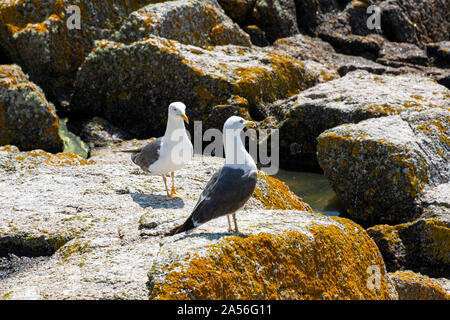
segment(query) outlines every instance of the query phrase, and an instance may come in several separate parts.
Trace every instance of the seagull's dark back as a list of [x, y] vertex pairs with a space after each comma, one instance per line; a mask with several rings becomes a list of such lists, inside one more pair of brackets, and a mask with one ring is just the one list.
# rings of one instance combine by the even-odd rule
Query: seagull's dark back
[[224, 166], [221, 170], [217, 171], [208, 182], [190, 216], [184, 224], [170, 231], [167, 235], [171, 235], [192, 229], [199, 225], [221, 216], [233, 213], [244, 205], [252, 195], [258, 179], [257, 171], [252, 171], [245, 175], [243, 169]]

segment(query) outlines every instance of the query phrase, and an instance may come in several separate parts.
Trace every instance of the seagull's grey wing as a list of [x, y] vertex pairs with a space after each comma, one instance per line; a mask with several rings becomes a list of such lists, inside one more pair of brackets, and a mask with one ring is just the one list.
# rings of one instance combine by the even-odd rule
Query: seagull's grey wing
[[257, 170], [244, 175], [244, 170], [231, 168], [227, 167], [223, 167], [222, 169], [216, 172], [208, 182], [199, 199], [192, 213], [186, 221], [181, 225], [174, 228], [164, 235], [169, 236], [192, 229], [199, 225], [218, 217], [232, 213], [241, 208], [252, 195], [257, 182]]
[[149, 143], [138, 153], [131, 156], [132, 161], [137, 165], [141, 167], [143, 170], [148, 171], [149, 166], [155, 162], [159, 159], [159, 153], [162, 143], [162, 137], [161, 137], [154, 140]]
[[221, 216], [233, 213], [244, 205], [252, 195], [257, 182], [257, 173], [255, 170], [244, 175], [244, 170], [237, 168], [224, 167], [213, 176], [202, 193], [199, 200], [194, 209], [190, 217], [195, 227], [196, 226]]

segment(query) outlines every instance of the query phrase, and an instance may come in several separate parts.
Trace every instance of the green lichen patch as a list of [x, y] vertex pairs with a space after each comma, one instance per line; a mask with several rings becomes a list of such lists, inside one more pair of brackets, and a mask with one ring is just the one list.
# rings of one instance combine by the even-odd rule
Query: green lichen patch
[[22, 233], [17, 234], [0, 234], [0, 256], [5, 256], [9, 254], [14, 254], [20, 256], [48, 256], [54, 253], [67, 242], [71, 240], [71, 236], [56, 234], [34, 235]]

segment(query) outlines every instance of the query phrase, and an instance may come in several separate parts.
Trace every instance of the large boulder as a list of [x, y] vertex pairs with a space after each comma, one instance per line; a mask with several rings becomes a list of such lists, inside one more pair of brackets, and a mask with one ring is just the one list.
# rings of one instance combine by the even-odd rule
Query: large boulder
[[367, 231], [377, 244], [384, 258], [387, 270], [391, 272], [398, 270], [403, 270], [407, 269], [412, 270], [436, 277], [450, 277], [450, 251], [449, 247], [450, 231], [450, 205], [449, 201], [450, 197], [450, 183], [445, 183], [433, 188], [429, 188], [422, 195], [420, 200], [423, 213], [420, 218], [413, 221], [392, 226], [386, 225], [377, 225], [368, 229]]
[[204, 47], [219, 45], [226, 45], [231, 44], [247, 46], [251, 45], [249, 36], [238, 27], [230, 18], [226, 16], [222, 9], [218, 4], [216, 0], [191, 0], [187, 1], [172, 1], [145, 6], [129, 15], [113, 35], [110, 40], [127, 43], [131, 43], [145, 38], [149, 35], [154, 35], [164, 38], [176, 40], [182, 43], [187, 44]]
[[[146, 233], [154, 231], [166, 231], [190, 214], [201, 192], [214, 171], [223, 165], [223, 159], [207, 157], [195, 157], [187, 167], [177, 172], [175, 179], [177, 188], [186, 195], [183, 199], [165, 200], [164, 184], [161, 178], [148, 176], [131, 162], [129, 153], [111, 152], [111, 150], [133, 149], [146, 144], [149, 140], [139, 141], [133, 140], [100, 150], [90, 161], [76, 155], [62, 153], [55, 155], [39, 150], [23, 152], [12, 146], [0, 147], [0, 199], [9, 199], [3, 203], [0, 218], [0, 297], [12, 299], [148, 299], [147, 272], [155, 263], [164, 238]], [[237, 214], [239, 224], [243, 226], [250, 222], [256, 225], [260, 222], [255, 220], [265, 212], [265, 205], [253, 196]], [[382, 281], [387, 280], [379, 251], [370, 251], [375, 247], [372, 242], [366, 242], [370, 246], [367, 250], [374, 263], [381, 263]], [[226, 217], [207, 224], [213, 229], [212, 238], [217, 231], [224, 236], [231, 236], [224, 227]], [[264, 180], [257, 184], [274, 200], [279, 191], [270, 189]], [[365, 244], [368, 236], [363, 230], [359, 230], [361, 242]], [[288, 231], [290, 224], [279, 219], [280, 227]], [[385, 287], [373, 294], [385, 295]], [[285, 215], [277, 214], [280, 218], [292, 215], [287, 210]], [[252, 210], [260, 211], [256, 216], [251, 214]], [[270, 184], [275, 189], [277, 184]], [[272, 214], [268, 209], [267, 216]], [[313, 215], [309, 212], [302, 215]], [[327, 221], [332, 219], [321, 217]]]
[[38, 1], [32, 0], [15, 1], [8, 0], [0, 2], [0, 43], [9, 54], [14, 62], [22, 66], [34, 82], [40, 85], [49, 96], [62, 104], [69, 99], [70, 90], [76, 71], [93, 47], [96, 39], [108, 38], [116, 27], [132, 12], [150, 2], [156, 2], [149, 0], [125, 1], [116, 0], [108, 1], [97, 1], [85, 0], [77, 1], [76, 4], [80, 10], [81, 29], [69, 29], [69, 19], [74, 13], [69, 14], [68, 8], [75, 3], [71, 1], [47, 0]]
[[39, 87], [29, 80], [20, 67], [16, 65], [0, 65], [0, 145], [14, 144], [25, 150], [38, 149], [36, 148], [44, 149], [51, 152], [58, 152], [63, 150], [63, 143], [59, 135], [59, 120], [54, 105], [46, 100], [44, 93]]
[[449, 90], [430, 79], [418, 76], [410, 75], [391, 76], [387, 75], [376, 75], [363, 71], [354, 71], [341, 78], [319, 84], [288, 99], [278, 101], [267, 107], [268, 112], [277, 117], [280, 131], [280, 157], [282, 166], [286, 168], [317, 168], [316, 153], [316, 139], [323, 131], [345, 123], [356, 123], [365, 119], [400, 114], [408, 110], [426, 110], [431, 108], [448, 106], [448, 100]]
[[226, 228], [226, 219], [219, 219], [216, 223], [203, 225], [190, 234], [181, 234], [163, 239], [156, 259], [148, 274], [151, 298], [156, 299], [318, 299], [322, 300], [335, 299], [397, 299], [396, 294], [385, 271], [383, 262], [377, 248], [362, 228], [349, 220], [296, 211], [274, 211], [252, 210], [239, 220], [242, 234], [231, 237], [216, 230]]
[[229, 45], [214, 47], [207, 50], [154, 36], [128, 45], [110, 41], [100, 41], [80, 68], [75, 83], [75, 91], [70, 102], [70, 110], [78, 114], [102, 116], [114, 124], [138, 136], [161, 135], [165, 129], [167, 106], [174, 101], [183, 101], [187, 106], [187, 115], [193, 119], [205, 119], [214, 105], [226, 104], [230, 97], [237, 95], [247, 99], [250, 113], [257, 116], [263, 104], [293, 95], [317, 83], [317, 75], [298, 60], [279, 52], [271, 52], [263, 49]]
[[[450, 111], [447, 103], [444, 107], [420, 111], [411, 111], [398, 115], [371, 119], [354, 124], [341, 125], [323, 132], [318, 138], [317, 150], [319, 163], [332, 186], [345, 206], [349, 215], [356, 220], [366, 225], [372, 225], [376, 223], [393, 223], [406, 222], [417, 217], [424, 212], [424, 206], [420, 204], [422, 193], [429, 188], [448, 182], [450, 178], [450, 169], [448, 160], [450, 156], [448, 136], [450, 127]], [[419, 110], [424, 107], [420, 103]]]

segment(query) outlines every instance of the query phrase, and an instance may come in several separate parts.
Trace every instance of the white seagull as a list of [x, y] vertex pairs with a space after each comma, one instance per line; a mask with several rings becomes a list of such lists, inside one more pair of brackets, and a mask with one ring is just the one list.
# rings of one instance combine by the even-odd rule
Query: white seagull
[[[258, 177], [257, 167], [254, 161], [243, 145], [240, 135], [241, 130], [246, 127], [251, 127], [255, 126], [254, 122], [247, 121], [240, 117], [232, 116], [225, 123], [223, 129], [223, 138], [225, 150], [225, 162], [223, 167], [212, 176], [202, 193], [192, 213], [183, 224], [173, 229], [165, 234], [168, 236], [187, 231], [193, 229], [202, 224], [221, 216], [227, 215], [228, 220], [229, 232], [239, 232], [236, 219], [235, 212], [243, 206], [252, 195], [256, 185]], [[232, 230], [229, 215], [233, 216], [235, 230]]]
[[[134, 150], [139, 152], [130, 156], [133, 162], [151, 175], [161, 175], [164, 182], [167, 195], [165, 199], [169, 200], [178, 197], [184, 196], [175, 189], [174, 180], [174, 171], [181, 169], [192, 159], [193, 153], [193, 147], [185, 129], [184, 122], [190, 123], [185, 113], [186, 107], [182, 102], [172, 102], [168, 108], [168, 117], [166, 130], [164, 136], [154, 140], [140, 150]], [[171, 192], [169, 192], [165, 175], [171, 172], [172, 182]]]

